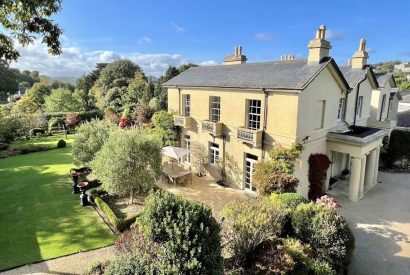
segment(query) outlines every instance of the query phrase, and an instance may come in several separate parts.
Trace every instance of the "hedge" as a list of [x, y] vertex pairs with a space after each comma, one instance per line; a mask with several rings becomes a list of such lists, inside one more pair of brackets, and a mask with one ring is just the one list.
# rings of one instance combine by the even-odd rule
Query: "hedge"
[[91, 110], [93, 111], [74, 112], [60, 112], [46, 113], [44, 114], [47, 120], [48, 120], [51, 118], [64, 118], [70, 113], [74, 113], [78, 116], [81, 121], [89, 121], [96, 118], [98, 119], [102, 119], [103, 117], [103, 112], [102, 112], [99, 110]]
[[108, 204], [99, 197], [95, 197], [94, 200], [94, 201], [97, 206], [104, 214], [117, 231], [118, 229], [119, 224], [120, 226], [121, 221], [115, 214]]
[[124, 219], [119, 218], [113, 211], [109, 205], [103, 200], [99, 197], [94, 197], [94, 201], [97, 206], [104, 214], [113, 226], [115, 230], [121, 232], [127, 229], [134, 223], [136, 219], [139, 215], [128, 217]]
[[[387, 163], [386, 163], [389, 168], [393, 167], [397, 161], [401, 161], [401, 166], [403, 166], [403, 160], [410, 160], [410, 131], [402, 130], [393, 130], [390, 135], [389, 146], [387, 152]], [[402, 168], [404, 167], [399, 167]]]

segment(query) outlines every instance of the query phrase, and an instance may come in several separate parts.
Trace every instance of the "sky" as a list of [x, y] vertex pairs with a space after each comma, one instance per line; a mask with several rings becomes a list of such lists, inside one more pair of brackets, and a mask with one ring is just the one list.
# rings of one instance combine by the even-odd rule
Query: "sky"
[[401, 60], [405, 61], [410, 59], [410, 38], [408, 26], [408, 12], [410, 8], [410, 1], [406, 0], [391, 1], [369, 0], [335, 0], [331, 1], [311, 0], [276, 1], [272, 0], [233, 1], [229, 0], [193, 0], [189, 1], [175, 0], [63, 0], [62, 10], [52, 18], [60, 25], [64, 32], [61, 40], [63, 47], [63, 55], [56, 57], [48, 55], [46, 47], [39, 42], [23, 48], [17, 45], [21, 53], [20, 59], [11, 65], [22, 70], [37, 70], [48, 76], [80, 76], [94, 69], [96, 63], [127, 58], [140, 65], [148, 75], [159, 76], [171, 65], [176, 66], [190, 62], [202, 65], [220, 65], [224, 57], [233, 52], [235, 46], [241, 45], [249, 62], [255, 62], [279, 60], [282, 54], [293, 54], [299, 59], [307, 58], [307, 44], [314, 37], [316, 29], [323, 23], [327, 26], [327, 38], [332, 44], [331, 55], [340, 65], [344, 65], [358, 48], [360, 38], [365, 38], [370, 58], [369, 63], [393, 60]]

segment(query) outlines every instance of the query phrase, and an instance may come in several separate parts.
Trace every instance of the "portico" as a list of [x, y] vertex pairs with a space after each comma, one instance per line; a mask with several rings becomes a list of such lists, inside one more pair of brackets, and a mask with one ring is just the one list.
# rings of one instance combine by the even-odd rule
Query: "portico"
[[339, 159], [332, 156], [343, 154], [347, 157], [347, 162], [344, 164], [346, 169], [350, 172], [350, 176], [346, 180], [348, 183], [348, 196], [350, 200], [355, 202], [362, 198], [366, 192], [373, 188], [377, 181], [378, 167], [380, 148], [382, 145], [382, 140], [385, 133], [383, 130], [373, 128], [354, 126], [350, 132], [342, 133], [328, 133], [327, 138], [327, 147], [328, 153], [333, 161], [332, 166], [340, 166]]

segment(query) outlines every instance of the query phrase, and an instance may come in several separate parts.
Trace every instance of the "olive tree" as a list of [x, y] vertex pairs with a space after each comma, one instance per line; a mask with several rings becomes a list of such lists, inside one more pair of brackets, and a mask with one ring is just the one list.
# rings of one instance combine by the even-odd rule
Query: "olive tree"
[[110, 194], [122, 196], [130, 194], [130, 204], [132, 204], [134, 193], [145, 193], [151, 188], [159, 176], [161, 171], [162, 164], [161, 149], [161, 143], [157, 135], [149, 135], [144, 131], [136, 129], [129, 130], [117, 130], [107, 141], [91, 163], [92, 168], [103, 183], [103, 188]]
[[76, 163], [85, 164], [89, 164], [94, 158], [96, 153], [100, 150], [103, 145], [107, 140], [113, 130], [114, 126], [110, 122], [104, 121], [93, 120], [83, 124], [77, 129], [74, 140], [72, 152], [73, 158]]

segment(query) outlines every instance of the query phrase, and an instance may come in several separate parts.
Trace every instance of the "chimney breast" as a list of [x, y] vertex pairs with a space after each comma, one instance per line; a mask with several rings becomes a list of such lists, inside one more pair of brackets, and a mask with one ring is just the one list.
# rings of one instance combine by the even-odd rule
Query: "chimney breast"
[[324, 57], [328, 57], [331, 47], [330, 42], [326, 40], [326, 25], [322, 25], [316, 30], [316, 34], [315, 39], [311, 40], [308, 45], [309, 50], [308, 63], [312, 64], [316, 64], [320, 62]]
[[246, 63], [247, 59], [245, 55], [242, 54], [242, 46], [236, 46], [234, 52], [234, 54], [231, 54], [224, 58], [224, 63], [222, 64], [227, 65], [242, 64]]
[[362, 69], [363, 67], [363, 66], [367, 65], [367, 61], [369, 57], [368, 53], [366, 51], [366, 42], [368, 42], [364, 39], [361, 39], [359, 43], [359, 47], [358, 51], [356, 51], [351, 62], [352, 69], [353, 68]]

